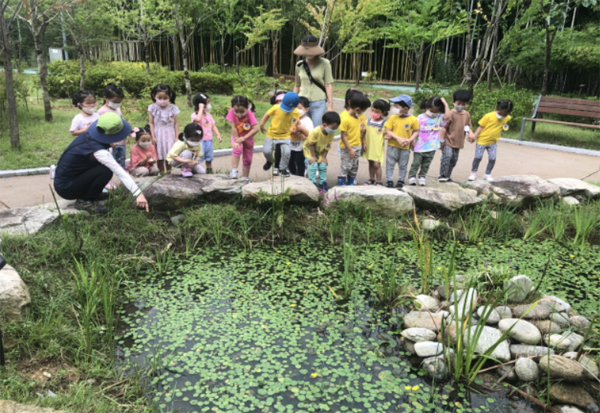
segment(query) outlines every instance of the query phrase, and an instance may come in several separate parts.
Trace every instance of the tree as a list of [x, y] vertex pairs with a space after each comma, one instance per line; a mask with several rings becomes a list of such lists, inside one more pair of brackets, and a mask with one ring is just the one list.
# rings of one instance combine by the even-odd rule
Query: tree
[[226, 50], [226, 44], [227, 36], [233, 37], [241, 32], [244, 27], [243, 19], [234, 17], [235, 13], [239, 8], [239, 0], [231, 0], [231, 2], [225, 7], [218, 11], [211, 21], [213, 23], [214, 27], [219, 35], [220, 57], [220, 63], [223, 68], [225, 65], [225, 57], [231, 48], [231, 44], [229, 44]]
[[18, 15], [23, 4], [20, 0], [13, 5], [12, 15], [5, 16], [10, 0], [0, 0], [0, 33], [2, 37], [2, 45], [4, 64], [5, 85], [8, 104], [9, 132], [11, 147], [15, 149], [20, 149], [20, 141], [17, 114], [17, 105], [13, 81], [12, 54], [12, 45], [9, 36], [11, 27]]

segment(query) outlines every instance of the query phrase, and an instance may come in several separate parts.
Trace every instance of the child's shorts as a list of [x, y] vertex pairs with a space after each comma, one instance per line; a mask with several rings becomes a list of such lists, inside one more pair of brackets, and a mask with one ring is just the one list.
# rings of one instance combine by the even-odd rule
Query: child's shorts
[[213, 145], [213, 141], [211, 140], [203, 140], [202, 143], [202, 150], [203, 154], [202, 157], [202, 161], [205, 161], [212, 162], [214, 158]]
[[[240, 158], [243, 155], [242, 163], [243, 167], [249, 168], [251, 166], [254, 149], [254, 137], [246, 140], [237, 148], [232, 149], [232, 156]], [[233, 136], [231, 139], [232, 147], [235, 143]]]

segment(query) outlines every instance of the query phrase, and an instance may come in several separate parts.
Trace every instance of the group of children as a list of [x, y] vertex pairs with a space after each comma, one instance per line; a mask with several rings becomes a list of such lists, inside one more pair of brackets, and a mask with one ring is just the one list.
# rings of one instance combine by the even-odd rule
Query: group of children
[[[452, 182], [451, 175], [465, 140], [476, 143], [475, 155], [469, 180], [474, 180], [484, 152], [488, 151], [489, 161], [483, 178], [492, 182], [491, 174], [496, 158], [496, 145], [502, 130], [507, 130], [513, 105], [509, 99], [499, 101], [495, 110], [482, 118], [476, 131], [472, 131], [471, 117], [466, 108], [472, 98], [467, 90], [457, 90], [453, 96], [454, 109], [450, 109], [444, 98], [435, 97], [422, 101], [419, 107], [425, 112], [415, 117], [409, 113], [413, 103], [409, 95], [401, 95], [389, 100], [377, 99], [372, 103], [364, 93], [350, 88], [345, 96], [345, 109], [341, 114], [326, 111], [317, 127], [307, 115], [310, 104], [309, 100], [292, 92], [278, 92], [271, 99], [272, 106], [258, 124], [253, 103], [244, 96], [234, 96], [226, 119], [231, 125], [232, 160], [230, 178], [238, 178], [240, 157], [242, 159], [242, 177], [248, 180], [254, 151], [254, 137], [260, 130], [265, 136], [263, 151], [266, 160], [263, 170], [273, 169], [273, 174], [286, 177], [291, 175], [306, 176], [319, 188], [327, 190], [327, 157], [339, 128], [341, 141], [339, 146], [340, 164], [337, 185], [355, 185], [361, 156], [369, 161], [369, 179], [365, 185], [383, 185], [383, 163], [385, 159], [386, 187], [394, 188], [393, 175], [397, 164], [399, 172], [396, 188], [403, 188], [408, 171], [408, 184], [425, 186], [427, 174], [437, 149], [442, 149], [439, 182]], [[158, 84], [151, 91], [152, 104], [148, 108], [149, 122], [147, 126], [134, 128], [131, 136], [136, 142], [131, 149], [128, 170], [131, 175], [138, 177], [153, 175], [178, 167], [184, 177], [205, 173], [213, 173], [213, 137], [223, 141], [211, 113], [210, 97], [202, 92], [193, 97], [194, 110], [190, 121], [179, 134], [178, 108], [175, 104], [176, 94], [169, 85]], [[89, 91], [80, 91], [73, 96], [73, 103], [82, 111], [73, 118], [70, 133], [75, 136], [81, 134], [104, 113], [113, 112], [123, 117], [120, 107], [124, 97], [124, 91], [112, 82], [104, 88], [104, 105], [96, 113], [97, 103], [94, 94]], [[114, 144], [112, 150], [115, 160], [125, 169], [127, 140]], [[414, 155], [411, 167], [407, 171], [411, 149]], [[365, 117], [365, 112], [370, 108], [370, 118]]]

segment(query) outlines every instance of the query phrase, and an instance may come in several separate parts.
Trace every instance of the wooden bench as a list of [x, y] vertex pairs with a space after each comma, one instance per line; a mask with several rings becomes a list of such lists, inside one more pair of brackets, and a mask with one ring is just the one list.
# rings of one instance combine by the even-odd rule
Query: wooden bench
[[532, 132], [535, 131], [536, 122], [550, 123], [557, 124], [590, 128], [596, 129], [600, 130], [600, 125], [588, 124], [541, 119], [536, 116], [544, 113], [566, 115], [595, 118], [600, 119], [600, 101], [552, 97], [548, 97], [540, 95], [537, 101], [532, 118], [523, 118], [520, 136], [522, 142], [525, 123], [527, 121], [532, 121]]

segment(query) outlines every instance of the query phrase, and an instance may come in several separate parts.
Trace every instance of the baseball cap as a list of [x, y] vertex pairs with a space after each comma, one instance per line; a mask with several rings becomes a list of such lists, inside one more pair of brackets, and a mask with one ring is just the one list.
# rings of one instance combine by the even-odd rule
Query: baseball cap
[[293, 92], [287, 92], [281, 101], [280, 108], [287, 113], [289, 113], [294, 110], [299, 103], [300, 101], [298, 94]]
[[129, 123], [121, 118], [118, 114], [111, 112], [104, 114], [96, 121], [90, 125], [87, 132], [90, 137], [94, 140], [101, 143], [108, 144], [117, 142], [123, 140], [131, 134], [131, 127]]
[[412, 107], [412, 101], [411, 97], [405, 94], [403, 94], [390, 99], [391, 102], [394, 103], [398, 103], [402, 102], [406, 104], [409, 108]]

